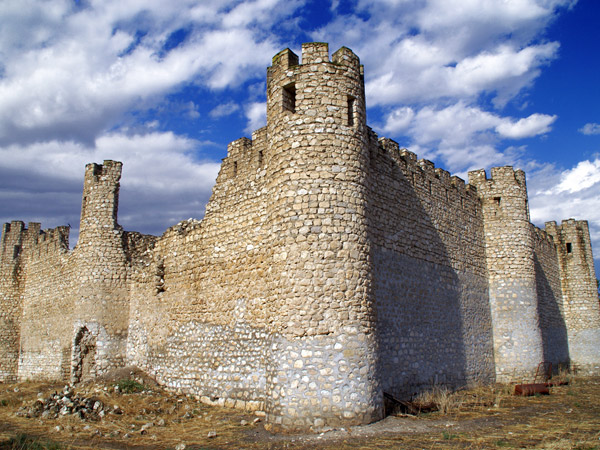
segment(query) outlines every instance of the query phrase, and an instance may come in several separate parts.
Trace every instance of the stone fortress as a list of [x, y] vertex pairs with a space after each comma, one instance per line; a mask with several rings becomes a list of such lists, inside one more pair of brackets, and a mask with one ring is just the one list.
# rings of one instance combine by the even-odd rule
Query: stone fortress
[[196, 395], [203, 401], [263, 413], [274, 429], [311, 430], [368, 423], [383, 418], [384, 391], [402, 399], [437, 384], [456, 388], [474, 383], [531, 381], [540, 362], [567, 363], [586, 373], [600, 373], [600, 314], [588, 224], [584, 221], [549, 222], [543, 231], [530, 223], [524, 172], [508, 167], [492, 168], [489, 178], [483, 169], [469, 173], [469, 184], [373, 132], [366, 124], [363, 69], [356, 54], [343, 46], [329, 58], [327, 43], [309, 43], [302, 46], [302, 62], [289, 48], [277, 54], [267, 72], [267, 126], [230, 144], [203, 220], [182, 221], [158, 237], [124, 231], [117, 221], [121, 162], [86, 165], [79, 239], [73, 250], [69, 250], [69, 227], [41, 231], [40, 224], [15, 221], [3, 226], [0, 260], [0, 381], [37, 379], [83, 381], [127, 365], [139, 366], [169, 388]]

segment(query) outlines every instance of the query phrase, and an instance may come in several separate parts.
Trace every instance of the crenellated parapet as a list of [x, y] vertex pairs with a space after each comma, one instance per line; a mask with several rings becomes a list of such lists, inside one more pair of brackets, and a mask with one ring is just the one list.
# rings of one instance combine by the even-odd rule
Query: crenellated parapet
[[479, 198], [475, 189], [461, 178], [452, 174], [441, 168], [436, 167], [432, 161], [423, 158], [419, 159], [417, 155], [404, 148], [400, 148], [398, 143], [388, 138], [383, 137], [378, 140], [378, 147], [373, 147], [370, 153], [372, 170], [374, 169], [379, 173], [383, 172], [392, 177], [400, 177], [410, 183], [415, 191], [424, 199], [428, 197], [439, 206], [445, 204], [449, 207], [456, 208], [463, 208], [475, 215], [477, 210]]

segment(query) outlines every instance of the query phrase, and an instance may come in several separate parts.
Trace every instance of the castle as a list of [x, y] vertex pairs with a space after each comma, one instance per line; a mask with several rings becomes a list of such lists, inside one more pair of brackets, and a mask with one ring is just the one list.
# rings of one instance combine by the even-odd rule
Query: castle
[[531, 380], [540, 362], [567, 363], [587, 373], [600, 373], [600, 314], [589, 232], [586, 221], [548, 222], [544, 231], [530, 224], [525, 174], [508, 166], [469, 173], [469, 184], [373, 132], [366, 124], [363, 69], [356, 54], [343, 46], [329, 58], [327, 43], [309, 43], [302, 46], [302, 64], [289, 48], [277, 54], [267, 72], [267, 126], [230, 144], [202, 221], [182, 221], [158, 237], [124, 231], [117, 222], [121, 162], [86, 165], [79, 239], [73, 251], [68, 248], [69, 227], [41, 231], [40, 224], [15, 221], [3, 226], [0, 259], [0, 381], [36, 379], [83, 381], [127, 365], [139, 366], [165, 386], [198, 396], [201, 401], [263, 413], [274, 429], [303, 430], [368, 423], [383, 417], [384, 392], [402, 398], [436, 384], [458, 387], [480, 382]]

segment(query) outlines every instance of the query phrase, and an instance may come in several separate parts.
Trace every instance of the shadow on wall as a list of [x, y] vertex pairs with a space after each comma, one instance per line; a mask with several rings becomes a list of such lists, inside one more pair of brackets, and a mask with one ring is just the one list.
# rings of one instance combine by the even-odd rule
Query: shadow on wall
[[[543, 350], [544, 361], [552, 363], [557, 366], [560, 364], [569, 365], [569, 357], [568, 338], [566, 324], [559, 303], [561, 300], [557, 295], [561, 295], [560, 284], [560, 280], [549, 280], [542, 264], [536, 253], [534, 258], [538, 304], [538, 314], [542, 336]], [[554, 272], [558, 274], [558, 267]]]
[[407, 398], [438, 384], [454, 388], [464, 386], [474, 381], [493, 382], [495, 378], [491, 317], [483, 245], [483, 228], [473, 192], [453, 188], [449, 180], [440, 179], [431, 164], [428, 170], [422, 170], [410, 156], [386, 150], [373, 138], [371, 145], [370, 193], [368, 207], [374, 290], [377, 311], [379, 346], [379, 371], [383, 391], [401, 398]]

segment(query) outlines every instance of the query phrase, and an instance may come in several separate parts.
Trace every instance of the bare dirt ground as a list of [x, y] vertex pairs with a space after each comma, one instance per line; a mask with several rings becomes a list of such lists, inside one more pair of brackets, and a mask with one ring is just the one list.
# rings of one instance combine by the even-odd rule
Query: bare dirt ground
[[[75, 386], [75, 394], [103, 403], [107, 413], [101, 418], [82, 419], [76, 414], [59, 415], [57, 419], [23, 416], [34, 404], [63, 391], [64, 385], [36, 383], [0, 384], [0, 450], [125, 449], [249, 449], [336, 449], [509, 449], [600, 450], [600, 378], [576, 378], [567, 385], [552, 387], [550, 396], [517, 397], [510, 395], [511, 387], [503, 386], [484, 387], [442, 396], [437, 400], [442, 410], [416, 416], [396, 415], [370, 425], [346, 429], [330, 430], [324, 433], [295, 435], [273, 434], [266, 431], [261, 418], [238, 411], [204, 405], [193, 398], [163, 391], [150, 380], [133, 373], [118, 374], [121, 378]], [[117, 385], [122, 386], [120, 392], [114, 392]]]

